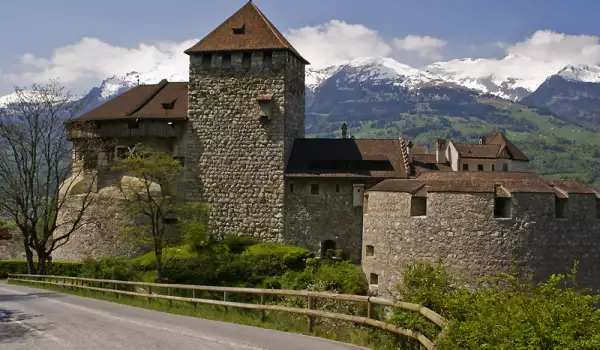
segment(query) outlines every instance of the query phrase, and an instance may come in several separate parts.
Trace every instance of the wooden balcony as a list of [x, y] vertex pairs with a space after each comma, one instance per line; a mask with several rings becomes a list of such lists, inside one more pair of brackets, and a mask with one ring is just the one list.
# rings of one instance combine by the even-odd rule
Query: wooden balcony
[[152, 120], [150, 121], [129, 122], [117, 121], [98, 122], [92, 125], [74, 124], [68, 126], [69, 137], [71, 140], [85, 138], [116, 138], [120, 139], [125, 138], [140, 138], [144, 137], [165, 138], [179, 138], [183, 135], [186, 124], [186, 121], [160, 121]]

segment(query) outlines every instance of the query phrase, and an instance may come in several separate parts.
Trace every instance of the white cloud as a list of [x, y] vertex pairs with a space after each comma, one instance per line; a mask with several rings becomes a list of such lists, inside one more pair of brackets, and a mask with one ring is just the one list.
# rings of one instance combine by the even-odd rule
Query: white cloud
[[393, 40], [395, 47], [400, 50], [416, 53], [420, 57], [424, 59], [437, 60], [442, 58], [441, 50], [447, 45], [446, 41], [430, 36], [425, 36], [409, 35], [402, 39], [397, 38]]
[[513, 77], [521, 81], [519, 85], [531, 90], [535, 89], [550, 75], [555, 74], [569, 64], [589, 64], [596, 65], [600, 64], [600, 37], [588, 35], [569, 35], [546, 30], [542, 30], [535, 33], [521, 42], [513, 44], [505, 44], [497, 43], [496, 45], [505, 49], [506, 55], [501, 59], [485, 59], [455, 60], [434, 64], [433, 67], [442, 67], [445, 71], [450, 72], [458, 77], [469, 77], [480, 78], [493, 77], [500, 81]]
[[56, 48], [50, 58], [38, 57], [30, 53], [22, 55], [16, 68], [12, 73], [5, 75], [10, 84], [17, 84], [21, 85], [33, 83], [45, 82], [51, 79], [59, 79], [62, 84], [71, 86], [86, 81], [103, 79], [115, 75], [123, 75], [132, 71], [147, 72], [160, 65], [188, 67], [188, 56], [182, 53], [198, 41], [194, 39], [181, 42], [161, 42], [153, 45], [149, 44], [141, 44], [136, 47], [128, 48], [111, 45], [95, 38], [84, 38], [74, 44]]
[[319, 68], [334, 64], [351, 60], [360, 57], [386, 57], [391, 55], [392, 51], [392, 46], [381, 37], [377, 31], [368, 28], [360, 24], [350, 24], [336, 19], [324, 24], [312, 27], [306, 27], [289, 30], [287, 37], [297, 50], [310, 62], [313, 68]]

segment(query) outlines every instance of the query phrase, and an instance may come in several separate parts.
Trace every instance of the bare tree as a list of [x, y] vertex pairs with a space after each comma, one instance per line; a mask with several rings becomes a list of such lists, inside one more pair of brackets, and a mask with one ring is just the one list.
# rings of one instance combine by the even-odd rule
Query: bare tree
[[[24, 250], [26, 255], [29, 273], [44, 274], [47, 260], [56, 249], [67, 243], [73, 234], [85, 225], [84, 214], [94, 202], [93, 190], [96, 172], [87, 170], [84, 166], [72, 167], [73, 150], [65, 123], [73, 120], [82, 109], [83, 104], [76, 102], [74, 97], [55, 82], [43, 85], [34, 85], [27, 89], [16, 88], [13, 100], [0, 108], [0, 212], [12, 221], [20, 231]], [[82, 148], [94, 156], [94, 149], [102, 147], [97, 139], [90, 138]], [[69, 219], [58, 221], [59, 213], [66, 209], [70, 210]], [[77, 187], [77, 202], [70, 201], [69, 194]], [[37, 271], [34, 264], [34, 251], [38, 260]], [[89, 127], [83, 124], [79, 128]]]

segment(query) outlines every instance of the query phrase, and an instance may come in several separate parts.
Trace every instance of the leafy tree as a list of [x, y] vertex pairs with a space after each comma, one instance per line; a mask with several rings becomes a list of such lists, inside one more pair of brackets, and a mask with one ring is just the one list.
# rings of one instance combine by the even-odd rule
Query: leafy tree
[[[38, 259], [37, 274], [44, 274], [46, 263], [53, 251], [67, 243], [73, 234], [88, 223], [84, 215], [95, 200], [92, 194], [96, 176], [92, 173], [86, 175], [87, 182], [83, 180], [84, 167], [73, 167], [71, 161], [73, 154], [68, 131], [64, 123], [71, 122], [82, 130], [91, 127], [84, 123], [76, 123], [72, 120], [81, 110], [84, 104], [75, 102], [73, 96], [56, 83], [52, 82], [45, 85], [34, 85], [28, 89], [16, 88], [13, 100], [0, 107], [0, 199], [0, 214], [12, 220], [21, 233], [29, 273], [35, 273], [34, 251]], [[93, 154], [102, 146], [97, 139], [91, 138], [82, 142], [82, 148]], [[73, 214], [68, 219], [60, 221], [58, 213], [68, 208]], [[66, 195], [76, 189], [79, 196], [76, 202], [70, 201]]]
[[[141, 144], [137, 144], [129, 156], [121, 160], [113, 167], [113, 171], [121, 172], [127, 175], [117, 184], [124, 199], [126, 212], [136, 223], [126, 228], [124, 238], [139, 244], [152, 244], [156, 260], [157, 282], [162, 282], [164, 278], [164, 272], [163, 249], [181, 241], [181, 235], [186, 240], [198, 244], [208, 237], [205, 224], [208, 210], [204, 204], [194, 203], [186, 204], [183, 197], [179, 196], [178, 187], [182, 180], [182, 167], [178, 160], [174, 159], [168, 154], [161, 152], [157, 152]], [[181, 218], [180, 231], [174, 224], [180, 214]]]

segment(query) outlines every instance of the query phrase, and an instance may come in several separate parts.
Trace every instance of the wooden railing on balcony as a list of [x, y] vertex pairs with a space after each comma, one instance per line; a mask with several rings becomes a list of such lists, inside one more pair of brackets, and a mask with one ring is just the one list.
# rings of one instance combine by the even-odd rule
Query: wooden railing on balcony
[[108, 122], [98, 123], [95, 128], [85, 127], [77, 127], [77, 125], [73, 125], [68, 129], [70, 139], [75, 139], [96, 137], [105, 138], [122, 138], [145, 137], [168, 138], [178, 138], [182, 136], [185, 128], [185, 122], [178, 121], [174, 122], [164, 121], [140, 121], [139, 123], [115, 122]]

